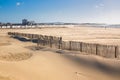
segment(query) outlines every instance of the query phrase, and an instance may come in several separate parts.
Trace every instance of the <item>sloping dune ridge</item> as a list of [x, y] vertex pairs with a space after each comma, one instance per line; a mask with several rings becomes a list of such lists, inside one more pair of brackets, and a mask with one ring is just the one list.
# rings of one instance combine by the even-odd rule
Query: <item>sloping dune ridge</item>
[[6, 41], [7, 37], [0, 37], [4, 40], [0, 42], [0, 59], [3, 60], [9, 60], [7, 61], [12, 60], [10, 61], [14, 60], [18, 60], [17, 61], [26, 59], [32, 56], [32, 53], [29, 51], [23, 48], [23, 46], [19, 46], [19, 43], [14, 43], [14, 40], [13, 42], [9, 40], [7, 40]]
[[[37, 43], [33, 43], [28, 40], [29, 41], [20, 41], [11, 37], [7, 35], [7, 32], [11, 31], [30, 32], [28, 31], [32, 32], [32, 29], [20, 30], [14, 29], [2, 29], [0, 33], [0, 76], [0, 80], [119, 80], [120, 78], [120, 60], [114, 59], [110, 59], [97, 56], [93, 55], [82, 55], [82, 53], [73, 51], [65, 51], [54, 49], [44, 47], [39, 50], [35, 50], [36, 44]], [[117, 41], [112, 43], [111, 41], [108, 43], [112, 44], [117, 43]], [[65, 38], [65, 35], [69, 35], [65, 33], [64, 38], [65, 39], [67, 40], [69, 38]], [[38, 32], [35, 33], [40, 33], [41, 29], [39, 29]], [[52, 31], [50, 35], [54, 35]], [[64, 28], [60, 28], [63, 30], [64, 30]], [[35, 31], [33, 28], [33, 32]], [[57, 27], [56, 30], [58, 30]], [[46, 34], [48, 33], [46, 32], [45, 32]], [[48, 27], [47, 30], [48, 32]], [[49, 32], [50, 34], [50, 29]], [[70, 36], [69, 39], [70, 41]]]

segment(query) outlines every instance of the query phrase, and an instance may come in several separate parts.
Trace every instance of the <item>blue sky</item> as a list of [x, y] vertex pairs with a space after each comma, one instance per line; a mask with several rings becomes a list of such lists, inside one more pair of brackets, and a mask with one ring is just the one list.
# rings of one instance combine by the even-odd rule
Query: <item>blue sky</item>
[[119, 24], [120, 22], [120, 0], [0, 0], [0, 22], [22, 22], [20, 21], [24, 18], [31, 20], [33, 20], [37, 22], [70, 22], [87, 23], [87, 22], [94, 23], [104, 23], [115, 24]]

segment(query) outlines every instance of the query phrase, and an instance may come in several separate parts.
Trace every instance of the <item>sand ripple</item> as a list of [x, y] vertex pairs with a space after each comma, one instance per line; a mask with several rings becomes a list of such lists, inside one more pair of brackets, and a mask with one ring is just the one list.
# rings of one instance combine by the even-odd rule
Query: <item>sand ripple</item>
[[0, 80], [14, 80], [12, 79], [11, 78], [6, 76], [1, 76], [0, 74]]
[[32, 53], [14, 53], [16, 54], [12, 53], [10, 53], [6, 55], [0, 55], [0, 60], [13, 61], [18, 61], [25, 60], [31, 57], [32, 55]]
[[5, 46], [10, 45], [10, 43], [0, 43], [0, 46]]

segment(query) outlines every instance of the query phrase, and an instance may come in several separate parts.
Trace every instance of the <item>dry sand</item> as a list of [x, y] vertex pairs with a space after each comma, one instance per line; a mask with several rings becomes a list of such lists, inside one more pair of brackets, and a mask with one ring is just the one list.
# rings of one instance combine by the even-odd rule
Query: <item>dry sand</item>
[[79, 41], [91, 43], [96, 43], [105, 44], [120, 45], [120, 28], [105, 28], [107, 29], [103, 28], [87, 27], [70, 27], [66, 28], [49, 28], [33, 29], [27, 29], [11, 30], [14, 31], [26, 33], [31, 33], [31, 32], [35, 34], [42, 34], [46, 35], [59, 36], [63, 37], [63, 40], [70, 41], [70, 40], [73, 41]]
[[[35, 50], [34, 48], [36, 45], [35, 43], [27, 42], [23, 42], [16, 39], [11, 38], [5, 34], [9, 31], [16, 31], [30, 33], [38, 33], [50, 35], [63, 36], [64, 40], [72, 40], [72, 36], [77, 40], [81, 39], [81, 41], [89, 42], [92, 40], [97, 41], [95, 40], [99, 40], [97, 42], [101, 41], [100, 43], [102, 43], [102, 41], [101, 40], [94, 38], [94, 39], [90, 37], [96, 37], [98, 34], [99, 36], [97, 37], [110, 37], [108, 38], [112, 37], [113, 39], [112, 40], [110, 39], [105, 39], [105, 41], [108, 40], [106, 43], [114, 44], [115, 42], [117, 45], [117, 41], [119, 43], [118, 39], [114, 38], [113, 37], [115, 37], [119, 38], [119, 32], [116, 32], [120, 29], [110, 29], [105, 32], [105, 30], [101, 28], [99, 33], [99, 28], [85, 28], [81, 27], [83, 28], [52, 28], [36, 29], [16, 30], [18, 29], [9, 30], [1, 29], [0, 36], [0, 80], [119, 80], [120, 78], [120, 61], [115, 59], [109, 59], [96, 56], [92, 55], [89, 55], [73, 54], [77, 52], [62, 51], [62, 53], [57, 53], [55, 52], [59, 50], [47, 48], [43, 48], [39, 50]], [[84, 33], [89, 33], [85, 35]], [[105, 36], [105, 35], [109, 35], [110, 36]], [[89, 29], [93, 29], [92, 31]], [[74, 30], [73, 31], [73, 32], [70, 31]], [[110, 32], [113, 31], [113, 33]], [[113, 40], [114, 40], [116, 41], [114, 42]], [[103, 41], [105, 44], [104, 40]], [[103, 32], [103, 36], [102, 34]], [[77, 37], [78, 35], [78, 39]]]

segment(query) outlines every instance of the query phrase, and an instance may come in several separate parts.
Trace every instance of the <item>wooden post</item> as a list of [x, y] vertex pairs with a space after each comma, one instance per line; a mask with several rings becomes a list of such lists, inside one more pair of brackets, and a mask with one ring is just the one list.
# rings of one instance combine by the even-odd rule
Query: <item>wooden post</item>
[[63, 49], [64, 51], [65, 47], [64, 40], [63, 42], [62, 40], [61, 49]]
[[44, 35], [42, 41], [44, 47], [45, 45], [45, 37]]
[[62, 37], [60, 37], [59, 40], [59, 47], [57, 48], [61, 49], [62, 43]]
[[96, 44], [96, 55], [98, 55], [98, 44]]
[[82, 42], [80, 42], [80, 52], [82, 52]]
[[45, 44], [46, 47], [47, 45], [47, 36], [45, 34], [45, 40], [44, 38]]
[[119, 47], [117, 46], [115, 46], [115, 58], [119, 57], [118, 56], [119, 51]]
[[37, 45], [38, 50], [39, 48], [40, 42], [40, 38], [38, 38]]
[[52, 36], [50, 36], [50, 48], [52, 48]]
[[69, 41], [69, 50], [71, 50], [71, 47], [72, 41]]
[[46, 46], [46, 36], [44, 36], [44, 46]]
[[30, 34], [30, 40], [32, 43], [33, 39], [33, 34]]

